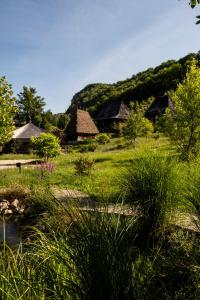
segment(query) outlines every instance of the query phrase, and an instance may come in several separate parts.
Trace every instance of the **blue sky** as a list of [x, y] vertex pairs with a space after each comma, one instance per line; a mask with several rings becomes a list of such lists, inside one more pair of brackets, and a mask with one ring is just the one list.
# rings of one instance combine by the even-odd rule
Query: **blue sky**
[[156, 0], [44, 0], [0, 0], [0, 76], [4, 75], [13, 86], [15, 94], [19, 93], [24, 85], [36, 87], [39, 95], [44, 97], [47, 104], [46, 109], [50, 109], [55, 113], [65, 111], [69, 105], [73, 95], [87, 84], [97, 82], [105, 82], [110, 83], [125, 79], [140, 71], [153, 67], [166, 60], [179, 58], [191, 52], [197, 52], [200, 48], [200, 26], [195, 26], [195, 17], [199, 12], [199, 7], [194, 10], [189, 8], [188, 0], [170, 0], [164, 1]]

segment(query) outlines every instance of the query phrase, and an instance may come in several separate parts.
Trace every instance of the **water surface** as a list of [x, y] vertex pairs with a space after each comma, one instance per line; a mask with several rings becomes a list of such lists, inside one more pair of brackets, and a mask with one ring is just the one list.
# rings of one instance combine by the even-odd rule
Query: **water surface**
[[20, 244], [21, 240], [21, 237], [22, 229], [14, 220], [5, 218], [4, 220], [4, 222], [2, 218], [0, 220], [0, 244], [2, 244], [5, 237], [6, 242], [11, 246], [15, 246]]

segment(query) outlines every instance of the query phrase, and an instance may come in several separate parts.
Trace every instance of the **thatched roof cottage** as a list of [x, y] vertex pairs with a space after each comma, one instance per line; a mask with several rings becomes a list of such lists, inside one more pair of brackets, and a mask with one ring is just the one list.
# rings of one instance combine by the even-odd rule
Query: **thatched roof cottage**
[[166, 108], [168, 108], [172, 111], [174, 111], [174, 107], [173, 103], [171, 99], [168, 95], [164, 95], [166, 96], [161, 96], [156, 98], [147, 110], [145, 114], [145, 117], [154, 122], [155, 122], [156, 117], [159, 116], [163, 115], [165, 112]]
[[32, 137], [36, 137], [40, 136], [41, 133], [45, 131], [44, 130], [38, 127], [31, 123], [27, 123], [27, 124], [19, 128], [18, 128], [14, 131], [12, 139], [16, 140], [20, 140], [25, 142], [30, 140]]
[[99, 132], [99, 131], [89, 113], [86, 111], [79, 109], [77, 109], [71, 116], [71, 118], [68, 126], [66, 132], [68, 141], [80, 141], [86, 139], [94, 139]]
[[130, 109], [128, 107], [124, 102], [116, 101], [114, 101], [110, 102], [104, 103], [100, 110], [97, 114], [95, 118], [95, 119], [97, 122], [98, 128], [100, 128], [101, 132], [114, 132], [114, 124], [119, 123], [125, 121], [128, 117], [130, 113]]
[[30, 142], [32, 137], [36, 137], [40, 136], [41, 133], [45, 130], [38, 127], [31, 123], [27, 123], [26, 125], [20, 127], [15, 130], [14, 130], [12, 138], [4, 147], [3, 150], [3, 152], [9, 153], [10, 152], [16, 152], [25, 153], [29, 152], [30, 147]]

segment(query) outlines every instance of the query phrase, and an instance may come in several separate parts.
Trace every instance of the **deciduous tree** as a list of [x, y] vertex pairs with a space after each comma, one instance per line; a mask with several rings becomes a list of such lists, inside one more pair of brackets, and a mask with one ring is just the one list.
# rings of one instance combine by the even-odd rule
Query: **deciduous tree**
[[15, 104], [15, 98], [13, 97], [13, 93], [11, 85], [8, 83], [5, 77], [0, 77], [0, 145], [2, 145], [9, 141], [12, 135], [12, 133], [14, 129], [14, 118], [16, 111], [17, 113], [17, 108]]
[[[197, 4], [200, 4], [200, 0], [191, 0], [190, 2], [190, 6], [193, 8], [195, 8]], [[197, 20], [196, 24], [200, 24], [200, 16], [197, 16]]]
[[197, 65], [197, 61], [193, 59], [189, 67], [185, 78], [182, 83], [178, 85], [177, 91], [171, 93], [171, 97], [174, 103], [175, 107], [175, 111], [173, 112], [167, 110], [164, 116], [164, 127], [165, 131], [171, 139], [177, 146], [181, 153], [184, 158], [189, 159], [199, 153], [200, 139], [200, 69]]
[[200, 0], [191, 0], [190, 3], [191, 7], [193, 8], [198, 4], [200, 4]]
[[18, 118], [20, 122], [24, 122], [29, 123], [27, 122], [32, 122], [36, 125], [40, 125], [42, 121], [42, 115], [44, 111], [45, 102], [43, 98], [37, 95], [37, 93], [36, 89], [32, 87], [28, 87], [24, 86], [22, 91], [19, 95], [18, 93], [18, 98], [16, 102], [18, 106], [19, 109]]
[[57, 156], [61, 153], [61, 149], [59, 139], [54, 135], [50, 133], [43, 133], [38, 137], [34, 137], [31, 139], [33, 147], [35, 150], [36, 154], [40, 157], [46, 158], [44, 159], [47, 160], [49, 159], [47, 158], [52, 158]]
[[146, 107], [142, 105], [140, 105], [136, 102], [137, 103], [131, 104], [131, 111], [129, 116], [126, 122], [122, 123], [120, 126], [120, 131], [121, 135], [135, 143], [136, 138], [139, 136], [147, 136], [153, 132], [153, 126], [151, 122], [147, 119], [144, 116], [145, 109]]

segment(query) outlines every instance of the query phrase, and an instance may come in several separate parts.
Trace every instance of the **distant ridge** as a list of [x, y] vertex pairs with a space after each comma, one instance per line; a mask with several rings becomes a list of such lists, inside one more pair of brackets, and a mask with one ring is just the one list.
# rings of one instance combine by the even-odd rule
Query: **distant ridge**
[[73, 96], [72, 100], [67, 112], [72, 112], [78, 105], [88, 110], [94, 118], [98, 113], [104, 103], [110, 101], [117, 101], [121, 102], [122, 100], [125, 104], [129, 104], [131, 100], [140, 102], [152, 96], [156, 97], [164, 95], [168, 90], [173, 90], [177, 87], [178, 83], [182, 81], [186, 73], [188, 61], [195, 57], [200, 63], [200, 51], [197, 53], [192, 53], [178, 60], [170, 60], [161, 64], [154, 68], [150, 68], [144, 71], [132, 76], [131, 78], [112, 84], [97, 83], [87, 85], [87, 86]]

